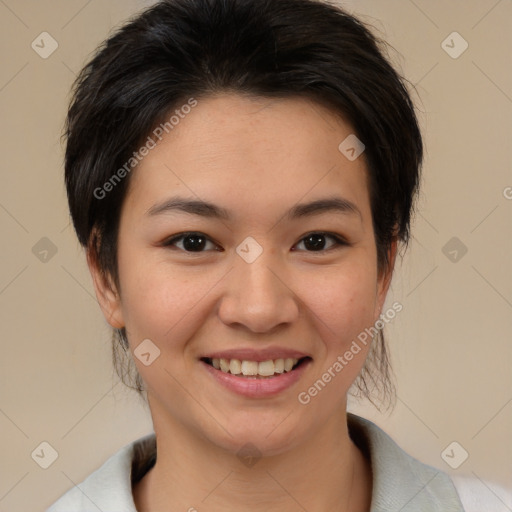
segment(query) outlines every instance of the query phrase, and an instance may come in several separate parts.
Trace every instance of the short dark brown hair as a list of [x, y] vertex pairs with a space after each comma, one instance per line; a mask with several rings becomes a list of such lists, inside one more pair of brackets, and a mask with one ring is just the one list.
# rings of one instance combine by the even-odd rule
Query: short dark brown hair
[[[130, 178], [129, 171], [113, 184], [112, 179], [159, 124], [175, 109], [191, 98], [198, 99], [225, 92], [268, 98], [306, 97], [325, 106], [351, 124], [357, 136], [364, 144], [379, 272], [389, 267], [388, 253], [393, 241], [399, 239], [406, 247], [409, 237], [410, 219], [419, 182], [423, 150], [421, 136], [413, 105], [404, 80], [385, 57], [384, 45], [357, 19], [335, 5], [317, 0], [163, 0], [144, 11], [119, 29], [101, 45], [76, 79], [66, 124], [65, 178], [71, 215], [80, 244], [89, 249], [103, 271], [119, 286], [117, 268], [117, 238], [121, 208]], [[384, 337], [381, 330], [379, 340], [372, 344], [372, 351], [355, 387], [370, 399], [370, 390], [386, 393], [393, 388], [389, 378], [390, 369]], [[142, 392], [142, 382], [129, 356], [126, 333], [120, 329], [114, 341], [115, 364], [121, 380]], [[104, 195], [106, 182], [112, 184]]]

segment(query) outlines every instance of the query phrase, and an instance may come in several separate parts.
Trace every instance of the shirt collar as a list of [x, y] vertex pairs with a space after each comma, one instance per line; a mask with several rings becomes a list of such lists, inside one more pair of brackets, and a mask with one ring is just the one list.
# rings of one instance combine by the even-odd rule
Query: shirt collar
[[[370, 421], [350, 413], [347, 418], [350, 437], [370, 461], [373, 481], [372, 492], [371, 512], [455, 512], [464, 512], [461, 502], [450, 478], [443, 472], [420, 462], [407, 454], [383, 431]], [[136, 512], [132, 490], [132, 480], [137, 481], [153, 465], [155, 457], [156, 436], [152, 433], [126, 446], [108, 460], [80, 486], [83, 499], [93, 503], [101, 510], [112, 510], [112, 504], [116, 503], [116, 512]], [[104, 486], [106, 481], [110, 482], [108, 486]]]
[[464, 512], [460, 499], [450, 478], [444, 473], [413, 458], [404, 451], [382, 430], [370, 421], [349, 413], [348, 418], [348, 426], [350, 435], [354, 442], [369, 459], [371, 464], [373, 481], [372, 492], [371, 512], [416, 512], [420, 510], [424, 512]]

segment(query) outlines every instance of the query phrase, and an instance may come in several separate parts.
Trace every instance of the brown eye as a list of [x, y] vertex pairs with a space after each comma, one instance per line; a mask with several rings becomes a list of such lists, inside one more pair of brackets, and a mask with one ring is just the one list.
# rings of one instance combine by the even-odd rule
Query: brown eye
[[[338, 246], [344, 246], [349, 244], [340, 237], [336, 235], [320, 232], [315, 232], [309, 234], [302, 238], [301, 242], [298, 244], [303, 243], [305, 248], [307, 252], [318, 252], [325, 251], [336, 248]], [[330, 246], [326, 248], [328, 238], [334, 241]]]
[[[192, 232], [190, 233], [183, 233], [179, 235], [173, 237], [167, 240], [164, 244], [165, 247], [173, 246], [186, 252], [203, 252], [209, 243], [213, 246], [214, 250], [217, 247], [207, 236], [201, 233], [196, 233]], [[181, 242], [181, 246], [179, 245]]]

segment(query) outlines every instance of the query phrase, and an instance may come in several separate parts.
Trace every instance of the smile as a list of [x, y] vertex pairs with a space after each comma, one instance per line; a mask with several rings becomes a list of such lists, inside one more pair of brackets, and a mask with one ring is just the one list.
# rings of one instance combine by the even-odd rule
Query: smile
[[264, 361], [259, 361], [219, 358], [203, 358], [202, 360], [214, 368], [222, 372], [237, 376], [256, 379], [257, 378], [272, 378], [291, 371], [304, 362], [309, 357], [304, 357], [300, 359], [296, 358], [287, 358], [271, 359]]
[[301, 379], [303, 374], [313, 362], [310, 356], [297, 357], [300, 354], [288, 354], [296, 357], [278, 357], [272, 360], [270, 354], [265, 356], [253, 354], [242, 355], [238, 354], [230, 354], [231, 357], [204, 357], [200, 358], [200, 363], [208, 375], [219, 385], [230, 392], [243, 397], [253, 399], [266, 399], [278, 396], [286, 390], [293, 387]]

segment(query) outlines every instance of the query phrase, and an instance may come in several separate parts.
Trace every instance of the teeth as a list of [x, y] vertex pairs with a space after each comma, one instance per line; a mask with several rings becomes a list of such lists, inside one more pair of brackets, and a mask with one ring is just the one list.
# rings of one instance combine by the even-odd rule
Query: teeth
[[231, 374], [237, 375], [241, 373], [242, 371], [242, 366], [241, 361], [236, 359], [231, 359], [229, 365], [229, 370]]
[[284, 361], [284, 369], [286, 372], [290, 371], [296, 362], [297, 361], [291, 358], [286, 358]]
[[275, 367], [274, 362], [273, 360], [267, 360], [269, 361], [260, 362], [258, 365], [258, 374], [264, 376], [269, 376], [273, 375], [275, 371]]
[[241, 370], [243, 375], [246, 376], [254, 376], [258, 374], [258, 362], [252, 361], [243, 360], [241, 364]]
[[253, 376], [269, 377], [278, 374], [291, 371], [293, 367], [297, 364], [298, 359], [294, 358], [284, 358], [259, 362], [255, 361], [232, 359], [215, 358], [211, 360], [213, 367], [220, 370], [225, 373], [230, 373], [234, 375]]

